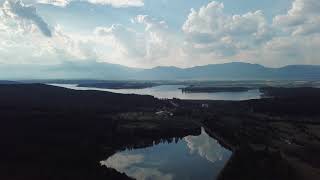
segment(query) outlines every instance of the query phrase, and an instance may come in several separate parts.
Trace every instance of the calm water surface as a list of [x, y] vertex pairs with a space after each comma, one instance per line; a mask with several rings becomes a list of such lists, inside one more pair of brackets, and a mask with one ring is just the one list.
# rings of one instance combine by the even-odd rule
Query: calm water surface
[[162, 143], [146, 148], [122, 151], [117, 153], [105, 160], [100, 162], [103, 166], [115, 169], [120, 172], [139, 180], [182, 180], [212, 180], [216, 179], [219, 173], [223, 168], [229, 159], [232, 153], [228, 150], [222, 147], [216, 140], [212, 138], [202, 129], [201, 135], [197, 136], [188, 136], [177, 142], [167, 143]]
[[50, 84], [53, 85], [78, 90], [95, 90], [113, 92], [115, 93], [130, 94], [151, 95], [158, 98], [166, 98], [170, 99], [175, 98], [193, 100], [233, 100], [237, 101], [240, 100], [257, 99], [261, 98], [261, 94], [258, 89], [252, 90], [246, 91], [248, 92], [229, 92], [207, 93], [183, 93], [179, 88], [185, 87], [186, 86], [176, 85], [165, 85], [142, 89], [123, 89], [117, 90], [113, 89], [91, 88], [83, 87], [79, 87], [78, 88], [76, 84]]

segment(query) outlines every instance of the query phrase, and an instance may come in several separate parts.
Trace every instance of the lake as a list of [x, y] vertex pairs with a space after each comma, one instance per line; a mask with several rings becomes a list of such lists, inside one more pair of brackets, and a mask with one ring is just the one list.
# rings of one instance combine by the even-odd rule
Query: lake
[[151, 88], [139, 89], [111, 89], [95, 88], [81, 87], [77, 87], [77, 84], [50, 84], [52, 85], [71, 89], [80, 90], [95, 90], [113, 92], [115, 93], [130, 94], [151, 95], [157, 98], [165, 98], [170, 99], [174, 98], [190, 100], [230, 100], [235, 101], [253, 99], [261, 99], [261, 94], [258, 89], [250, 90], [246, 92], [228, 92], [206, 93], [183, 93], [179, 88], [186, 87], [179, 85], [166, 85], [156, 86]]
[[201, 135], [197, 136], [188, 136], [178, 141], [169, 143], [165, 142], [160, 143], [151, 147], [122, 151], [113, 155], [107, 159], [100, 162], [100, 165], [115, 169], [120, 172], [139, 180], [181, 180], [179, 179], [188, 180], [215, 180], [231, 156], [232, 152], [226, 149], [219, 144], [218, 141], [211, 137], [202, 128]]

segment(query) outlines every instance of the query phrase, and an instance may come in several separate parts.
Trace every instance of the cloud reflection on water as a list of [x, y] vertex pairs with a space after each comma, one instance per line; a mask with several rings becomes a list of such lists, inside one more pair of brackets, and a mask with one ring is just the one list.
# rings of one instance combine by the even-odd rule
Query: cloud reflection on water
[[190, 153], [195, 154], [193, 153], [198, 153], [200, 156], [205, 158], [209, 161], [213, 163], [219, 160], [223, 160], [223, 152], [225, 151], [218, 142], [218, 141], [212, 138], [207, 134], [203, 128], [202, 127], [201, 134], [202, 135], [196, 136], [188, 136], [183, 139], [187, 142], [187, 143], [188, 148], [190, 149]]
[[171, 180], [173, 179], [173, 175], [164, 173], [155, 168], [150, 168], [142, 167], [141, 165], [144, 161], [144, 156], [140, 154], [135, 154], [133, 155], [125, 153], [118, 153], [105, 160], [106, 161], [101, 161], [100, 164], [107, 167], [115, 169], [121, 173], [125, 173], [129, 176], [135, 178], [139, 180]]
[[152, 180], [197, 179], [214, 179], [224, 166], [229, 158], [231, 153], [220, 145], [216, 140], [212, 138], [202, 129], [200, 136], [188, 136], [176, 143], [162, 143], [145, 148], [126, 150], [115, 154], [104, 161], [100, 161], [101, 165], [114, 169], [129, 176], [139, 180]]

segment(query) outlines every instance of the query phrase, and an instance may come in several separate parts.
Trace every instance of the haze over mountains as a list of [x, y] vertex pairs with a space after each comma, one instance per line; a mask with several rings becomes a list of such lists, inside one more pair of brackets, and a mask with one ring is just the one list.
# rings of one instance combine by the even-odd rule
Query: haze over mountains
[[157, 67], [150, 69], [144, 69], [134, 68], [113, 64], [105, 63], [87, 62], [85, 63], [67, 63], [59, 65], [43, 66], [21, 65], [0, 65], [0, 75], [1, 79], [11, 80], [36, 79], [91, 79], [114, 80], [320, 80], [320, 66], [316, 65], [292, 65], [279, 68], [272, 68], [261, 66], [263, 65], [237, 62], [221, 64], [215, 64], [202, 66], [198, 66], [190, 68], [166, 67]]

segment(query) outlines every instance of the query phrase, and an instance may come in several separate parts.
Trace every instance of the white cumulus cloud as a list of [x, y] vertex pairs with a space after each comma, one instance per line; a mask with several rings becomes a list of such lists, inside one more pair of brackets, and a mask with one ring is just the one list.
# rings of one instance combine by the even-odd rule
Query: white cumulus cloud
[[109, 5], [118, 8], [135, 7], [139, 7], [144, 6], [144, 0], [27, 0], [28, 2], [33, 3], [48, 4], [61, 7], [65, 7], [71, 3], [72, 2], [87, 2], [92, 4], [103, 5]]
[[224, 5], [225, 4], [213, 1], [207, 5], [200, 8], [199, 11], [192, 9], [182, 28], [186, 36], [186, 41], [189, 52], [192, 48], [195, 52], [215, 54], [217, 56], [231, 56], [236, 54], [240, 51], [255, 47], [255, 48], [262, 42], [270, 38], [271, 30], [262, 11], [249, 12], [242, 15], [229, 15], [224, 12]]
[[[88, 60], [103, 61], [131, 66], [142, 67], [173, 65], [185, 67], [189, 66], [236, 61], [241, 61], [261, 64], [271, 66], [281, 66], [291, 64], [319, 64], [320, 51], [317, 50], [320, 45], [320, 0], [293, 0], [292, 5], [288, 11], [275, 16], [271, 19], [267, 18], [261, 10], [253, 10], [240, 14], [227, 13], [223, 3], [213, 1], [197, 9], [192, 9], [186, 17], [180, 30], [172, 29], [172, 21], [144, 14], [142, 7], [134, 17], [128, 17], [127, 22], [110, 22], [110, 25], [103, 25], [82, 30], [72, 30], [66, 23], [62, 22], [63, 28], [56, 24], [59, 24], [59, 20], [54, 18], [47, 19], [42, 16], [43, 9], [38, 12], [36, 8], [44, 8], [35, 3], [43, 3], [64, 7], [75, 0], [14, 0], [5, 0], [1, 6], [0, 19], [0, 62], [15, 63], [54, 63], [69, 60]], [[139, 7], [144, 6], [144, 0], [76, 0], [80, 1], [117, 7]], [[68, 11], [69, 7], [62, 10]]]
[[292, 5], [291, 9], [286, 13], [288, 14], [280, 15], [276, 16], [273, 21], [274, 25], [278, 26], [284, 30], [288, 31], [292, 33], [292, 35], [306, 35], [320, 32], [320, 1], [316, 0], [295, 0]]
[[144, 1], [142, 0], [89, 0], [87, 1], [94, 4], [111, 5], [115, 7], [137, 7], [144, 6]]
[[43, 4], [50, 4], [56, 6], [64, 7], [68, 5], [72, 0], [39, 0], [36, 2]]

